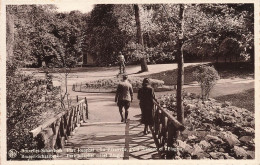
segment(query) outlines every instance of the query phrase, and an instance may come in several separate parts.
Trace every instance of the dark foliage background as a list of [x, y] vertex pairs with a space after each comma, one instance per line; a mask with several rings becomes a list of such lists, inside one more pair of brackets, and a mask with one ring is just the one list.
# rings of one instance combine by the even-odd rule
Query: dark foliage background
[[[7, 6], [7, 40], [13, 43], [14, 56], [17, 60], [24, 61], [24, 66], [31, 67], [41, 67], [43, 62], [48, 66], [60, 67], [65, 66], [73, 67], [82, 62], [83, 54], [88, 54], [94, 57], [96, 64], [101, 66], [112, 65], [116, 65], [118, 52], [121, 50], [128, 60], [128, 64], [136, 64], [140, 62], [140, 58], [144, 56], [148, 57], [148, 63], [167, 63], [174, 62], [177, 55], [177, 43], [180, 21], [178, 18], [178, 5], [170, 4], [163, 4], [139, 5], [140, 11], [140, 16], [144, 49], [138, 44], [136, 36], [136, 25], [133, 4], [102, 4], [94, 6], [93, 10], [89, 13], [82, 13], [78, 11], [72, 11], [68, 13], [57, 13], [55, 5], [11, 5]], [[254, 9], [253, 4], [193, 4], [191, 5], [186, 5], [184, 23], [184, 56], [185, 62], [222, 60], [229, 61], [241, 61], [254, 60]]]

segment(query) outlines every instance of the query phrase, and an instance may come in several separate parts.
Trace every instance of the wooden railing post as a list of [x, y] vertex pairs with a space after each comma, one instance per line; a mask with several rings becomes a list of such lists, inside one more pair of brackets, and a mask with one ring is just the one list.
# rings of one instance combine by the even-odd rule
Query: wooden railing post
[[54, 129], [55, 131], [54, 130], [54, 135], [52, 141], [52, 149], [54, 149], [54, 147], [55, 147], [58, 134], [59, 131], [61, 118], [56, 121]]
[[88, 107], [87, 100], [85, 97], [83, 100], [79, 101], [77, 95], [77, 105], [72, 107], [71, 108], [60, 113], [54, 117], [48, 120], [38, 127], [31, 131], [30, 132], [31, 137], [36, 141], [37, 145], [37, 149], [44, 149], [42, 148], [51, 149], [58, 149], [63, 148], [69, 136], [71, 136], [76, 127], [80, 126], [81, 122], [86, 120], [88, 117]]
[[168, 130], [167, 145], [167, 150], [166, 159], [173, 159], [175, 155], [175, 153], [177, 150], [177, 148], [174, 148], [174, 144], [176, 139], [176, 133], [177, 131], [174, 125], [170, 122], [169, 122], [168, 126]]
[[86, 98], [85, 96], [85, 100], [86, 110], [86, 118], [88, 119], [89, 118], [88, 113], [89, 115], [88, 107], [88, 103]]
[[174, 148], [174, 143], [176, 143], [177, 136], [179, 131], [183, 131], [185, 128], [178, 120], [173, 117], [171, 113], [165, 108], [162, 108], [154, 99], [154, 110], [153, 108], [154, 114], [153, 116], [154, 120], [154, 128], [151, 129], [154, 140], [156, 145], [159, 150], [159, 153], [161, 158], [172, 159], [174, 158], [177, 150], [178, 149]]

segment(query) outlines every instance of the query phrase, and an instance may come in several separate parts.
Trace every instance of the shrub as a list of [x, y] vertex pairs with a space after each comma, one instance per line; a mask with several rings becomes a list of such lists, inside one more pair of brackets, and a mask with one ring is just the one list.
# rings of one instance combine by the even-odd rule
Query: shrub
[[[98, 89], [99, 88], [116, 88], [117, 86], [121, 81], [121, 79], [119, 78], [115, 78], [111, 79], [102, 79], [94, 81], [88, 82], [84, 85], [86, 85], [86, 88]], [[131, 77], [127, 80], [132, 84], [133, 88], [138, 88], [142, 87], [143, 78], [135, 77]], [[165, 83], [163, 81], [155, 79], [150, 79], [151, 85], [154, 88], [163, 87], [161, 86]]]
[[193, 75], [198, 83], [200, 84], [201, 90], [202, 99], [205, 100], [209, 98], [209, 94], [211, 90], [216, 83], [220, 78], [217, 71], [216, 71], [214, 67], [202, 65], [196, 69], [193, 73]]
[[[7, 63], [7, 74], [6, 78], [7, 94], [7, 141], [7, 151], [14, 149], [18, 151], [18, 152], [22, 149], [31, 149], [36, 147], [35, 144], [32, 144], [32, 139], [30, 138], [29, 131], [33, 129], [39, 125], [44, 120], [43, 113], [51, 110], [52, 112], [60, 110], [57, 105], [58, 97], [58, 89], [53, 87], [52, 92], [47, 92], [47, 83], [45, 79], [36, 79], [31, 76], [23, 74], [17, 71], [17, 69], [14, 64]], [[22, 159], [18, 156], [14, 159]]]

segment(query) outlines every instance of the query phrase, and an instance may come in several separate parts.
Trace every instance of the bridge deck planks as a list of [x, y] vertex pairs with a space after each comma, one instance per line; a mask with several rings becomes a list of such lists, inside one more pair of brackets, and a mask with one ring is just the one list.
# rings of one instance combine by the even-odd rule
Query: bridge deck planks
[[133, 159], [156, 159], [157, 155], [157, 151], [155, 149], [155, 145], [151, 133], [147, 135], [143, 135], [143, 127], [145, 127], [138, 122], [140, 121], [131, 121], [131, 120], [126, 123], [114, 123], [110, 122], [102, 123], [83, 123], [81, 127], [78, 128], [74, 135], [70, 137], [62, 152], [58, 154], [56, 160], [93, 160], [112, 159], [119, 160], [126, 159], [124, 160]]

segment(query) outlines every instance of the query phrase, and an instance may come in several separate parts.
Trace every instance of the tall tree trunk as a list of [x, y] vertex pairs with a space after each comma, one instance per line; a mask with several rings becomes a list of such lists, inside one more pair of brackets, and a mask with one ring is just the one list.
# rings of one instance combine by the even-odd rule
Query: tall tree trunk
[[251, 49], [249, 51], [251, 63], [253, 63], [254, 65], [255, 61], [255, 57], [254, 48], [254, 44]]
[[[135, 18], [137, 30], [136, 36], [137, 40], [137, 43], [142, 45], [142, 49], [144, 49], [143, 40], [141, 29], [140, 17], [139, 12], [139, 8], [138, 4], [134, 4]], [[144, 72], [148, 71], [147, 62], [146, 56], [144, 56], [143, 58], [142, 56], [141, 63], [141, 71]]]
[[180, 6], [179, 15], [180, 24], [179, 22], [180, 33], [179, 42], [179, 46], [178, 69], [177, 86], [177, 118], [179, 122], [184, 123], [184, 114], [183, 103], [182, 92], [184, 81], [184, 68], [183, 63], [184, 65], [183, 54], [183, 35], [184, 13], [184, 6], [185, 5], [181, 4], [180, 3], [179, 8]]
[[216, 54], [216, 63], [218, 63], [218, 61], [220, 53], [218, 51]]
[[6, 25], [7, 23], [6, 32], [6, 38], [7, 46], [6, 44], [7, 48], [6, 50], [7, 56], [7, 61], [11, 62], [12, 64], [13, 60], [13, 53], [14, 41], [15, 43], [14, 38], [14, 20], [12, 15], [7, 13], [6, 18]]

